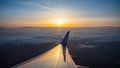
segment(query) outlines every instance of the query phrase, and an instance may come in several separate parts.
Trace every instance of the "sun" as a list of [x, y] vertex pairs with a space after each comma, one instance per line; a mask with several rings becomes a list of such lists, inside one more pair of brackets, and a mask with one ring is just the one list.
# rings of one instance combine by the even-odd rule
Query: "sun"
[[65, 22], [61, 19], [57, 19], [56, 21], [55, 19], [55, 23], [58, 25], [61, 25]]

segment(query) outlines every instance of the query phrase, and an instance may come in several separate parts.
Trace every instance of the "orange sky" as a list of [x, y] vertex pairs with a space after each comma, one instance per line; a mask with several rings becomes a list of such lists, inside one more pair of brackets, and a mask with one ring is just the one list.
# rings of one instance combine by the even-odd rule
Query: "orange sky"
[[80, 22], [74, 21], [67, 21], [69, 22], [64, 22], [60, 25], [59, 25], [55, 22], [45, 22], [41, 23], [37, 22], [31, 22], [25, 23], [27, 22], [23, 23], [20, 22], [16, 23], [9, 23], [11, 24], [7, 23], [5, 25], [5, 23], [0, 25], [2, 28], [2, 26], [9, 27], [95, 27], [108, 26], [116, 27], [120, 27], [119, 21], [113, 21], [115, 22], [111, 21], [78, 21]]

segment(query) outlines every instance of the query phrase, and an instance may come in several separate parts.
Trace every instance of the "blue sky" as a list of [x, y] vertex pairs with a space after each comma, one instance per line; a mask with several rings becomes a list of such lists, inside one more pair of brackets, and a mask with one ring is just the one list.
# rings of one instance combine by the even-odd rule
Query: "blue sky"
[[[81, 19], [96, 20], [97, 19], [103, 20], [101, 19], [106, 20], [104, 19], [108, 20], [119, 21], [120, 15], [120, 7], [119, 9], [120, 5], [120, 0], [0, 0], [0, 10], [1, 8], [0, 15], [0, 21], [1, 19], [0, 23], [4, 25], [6, 25], [12, 23], [18, 23], [19, 20], [19, 23], [28, 22], [32, 19], [36, 20], [36, 22], [39, 18], [39, 20], [45, 20], [42, 18], [46, 18], [48, 21], [49, 17], [50, 19], [52, 18], [47, 16], [52, 16], [55, 15], [53, 16], [57, 15], [51, 14], [53, 10], [54, 11], [58, 12], [60, 11], [64, 13], [63, 9], [64, 10], [69, 12], [70, 13], [63, 18], [73, 19], [72, 21]], [[66, 11], [65, 15], [67, 13]], [[42, 23], [40, 21], [38, 22]], [[118, 21], [117, 24], [119, 24]], [[58, 16], [61, 17], [63, 16]]]

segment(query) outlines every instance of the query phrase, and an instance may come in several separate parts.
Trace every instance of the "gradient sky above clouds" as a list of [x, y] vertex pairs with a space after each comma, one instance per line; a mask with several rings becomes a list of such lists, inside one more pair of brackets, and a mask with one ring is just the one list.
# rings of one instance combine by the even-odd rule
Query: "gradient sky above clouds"
[[6, 27], [23, 26], [52, 26], [53, 20], [58, 19], [64, 19], [67, 24], [65, 25], [83, 26], [102, 26], [119, 26], [120, 24], [120, 7], [120, 1], [118, 0], [0, 0], [0, 26], [3, 27], [8, 26]]

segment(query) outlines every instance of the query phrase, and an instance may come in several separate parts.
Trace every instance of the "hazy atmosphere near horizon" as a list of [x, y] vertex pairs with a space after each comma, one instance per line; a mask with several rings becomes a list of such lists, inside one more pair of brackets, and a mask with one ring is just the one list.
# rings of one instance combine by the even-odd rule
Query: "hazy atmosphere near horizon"
[[[69, 40], [68, 38], [67, 46], [71, 56], [76, 65], [83, 66], [90, 68], [120, 68], [120, 0], [0, 0], [0, 68], [9, 68], [13, 66], [21, 63], [39, 55], [44, 54], [44, 52], [48, 51], [53, 48], [57, 46], [61, 42], [67, 31], [70, 31]], [[53, 51], [56, 52], [58, 51]]]

